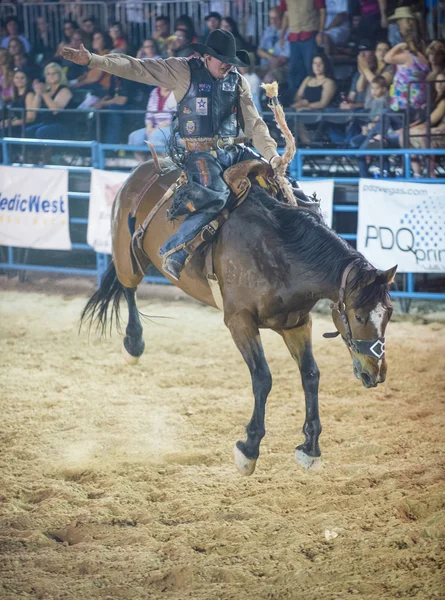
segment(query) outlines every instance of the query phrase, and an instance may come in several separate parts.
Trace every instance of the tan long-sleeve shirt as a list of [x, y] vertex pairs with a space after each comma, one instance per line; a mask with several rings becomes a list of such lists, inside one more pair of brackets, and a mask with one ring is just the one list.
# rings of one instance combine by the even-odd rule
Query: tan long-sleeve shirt
[[[104, 71], [126, 79], [157, 86], [172, 90], [178, 104], [187, 93], [190, 83], [190, 69], [187, 58], [147, 59], [138, 59], [122, 54], [110, 54], [105, 56], [92, 55], [90, 64], [90, 68], [98, 68]], [[247, 137], [252, 140], [254, 147], [268, 160], [277, 155], [277, 145], [269, 133], [268, 127], [259, 114], [253, 102], [249, 84], [241, 74], [240, 81], [240, 107], [244, 132]]]

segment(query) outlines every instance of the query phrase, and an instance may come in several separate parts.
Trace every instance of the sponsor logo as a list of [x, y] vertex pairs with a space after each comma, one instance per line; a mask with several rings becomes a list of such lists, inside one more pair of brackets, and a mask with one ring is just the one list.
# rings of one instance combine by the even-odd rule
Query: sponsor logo
[[223, 82], [222, 85], [222, 91], [234, 92], [236, 84], [235, 83]]
[[189, 107], [185, 106], [183, 109], [183, 114], [184, 114], [188, 115], [192, 113], [192, 111]]
[[192, 134], [194, 133], [196, 129], [196, 125], [195, 122], [190, 120], [186, 122], [185, 128], [188, 134]]
[[201, 98], [196, 98], [196, 114], [200, 115], [204, 115], [204, 116], [208, 114], [208, 100], [209, 99], [200, 97]]

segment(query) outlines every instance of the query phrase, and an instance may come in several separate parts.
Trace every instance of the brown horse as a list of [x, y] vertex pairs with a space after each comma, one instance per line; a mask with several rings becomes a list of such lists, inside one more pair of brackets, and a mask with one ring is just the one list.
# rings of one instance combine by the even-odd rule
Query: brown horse
[[[367, 389], [385, 381], [384, 333], [392, 312], [388, 289], [395, 275], [396, 267], [383, 272], [376, 269], [361, 255], [324, 224], [322, 218], [312, 212], [279, 202], [257, 185], [253, 185], [247, 198], [232, 214], [214, 242], [214, 269], [220, 283], [224, 308], [224, 320], [251, 373], [254, 397], [253, 415], [247, 427], [247, 440], [237, 442], [235, 449], [236, 466], [243, 475], [251, 475], [255, 468], [261, 440], [265, 434], [265, 405], [273, 382], [264, 354], [260, 337], [260, 328], [269, 328], [280, 334], [300, 369], [306, 404], [306, 416], [303, 428], [305, 442], [296, 448], [296, 460], [307, 469], [314, 466], [321, 455], [318, 440], [321, 430], [318, 407], [319, 372], [313, 356], [311, 342], [311, 310], [320, 298], [332, 299], [332, 317], [337, 330], [332, 336], [341, 334], [351, 354], [354, 374]], [[128, 217], [132, 204], [154, 172], [153, 162], [149, 160], [135, 170], [117, 194], [112, 213], [113, 258], [98, 290], [89, 301], [82, 315], [82, 321], [94, 319], [104, 332], [108, 324], [107, 315], [111, 303], [111, 327], [113, 315], [119, 320], [119, 300], [125, 295], [129, 309], [129, 318], [123, 345], [128, 360], [135, 363], [144, 350], [141, 321], [135, 300], [136, 289], [143, 275], [133, 273], [130, 251], [131, 236], [128, 225]], [[203, 254], [197, 251], [175, 284], [191, 296], [204, 303], [216, 306], [206, 279]], [[166, 214], [170, 200], [155, 214], [144, 239], [144, 250], [156, 268], [162, 268], [158, 250], [178, 225], [167, 221]], [[142, 198], [136, 217], [137, 227], [180, 174], [178, 170], [171, 170], [154, 184]]]

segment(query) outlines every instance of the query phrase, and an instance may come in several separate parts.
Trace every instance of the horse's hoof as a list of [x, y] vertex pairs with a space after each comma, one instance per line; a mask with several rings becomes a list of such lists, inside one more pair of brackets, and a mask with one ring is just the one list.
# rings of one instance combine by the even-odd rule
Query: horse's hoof
[[139, 357], [135, 356], [132, 356], [127, 350], [124, 343], [122, 343], [122, 350], [121, 348], [122, 355], [125, 361], [129, 364], [134, 366], [135, 365], [139, 362]]
[[248, 476], [252, 475], [255, 470], [256, 464], [256, 459], [249, 459], [243, 454], [239, 448], [235, 445], [234, 451], [235, 463], [237, 469], [240, 474], [244, 476]]
[[306, 471], [313, 470], [319, 470], [321, 467], [321, 461], [320, 457], [312, 457], [308, 455], [303, 451], [297, 448], [296, 447], [295, 454], [295, 459], [298, 464], [303, 467]]

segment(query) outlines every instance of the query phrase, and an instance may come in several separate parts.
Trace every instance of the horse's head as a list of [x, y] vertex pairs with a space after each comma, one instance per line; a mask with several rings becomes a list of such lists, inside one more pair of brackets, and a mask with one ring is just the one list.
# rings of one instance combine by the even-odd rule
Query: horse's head
[[[332, 304], [332, 317], [337, 330], [337, 334], [326, 334], [329, 336], [341, 334], [352, 356], [354, 374], [363, 384], [367, 389], [385, 381], [387, 368], [385, 357], [385, 330], [393, 311], [388, 291], [389, 285], [394, 279], [397, 270], [397, 266], [385, 271], [374, 269], [357, 269], [352, 262], [344, 271], [339, 293], [339, 301]], [[348, 275], [353, 271], [348, 284]]]

